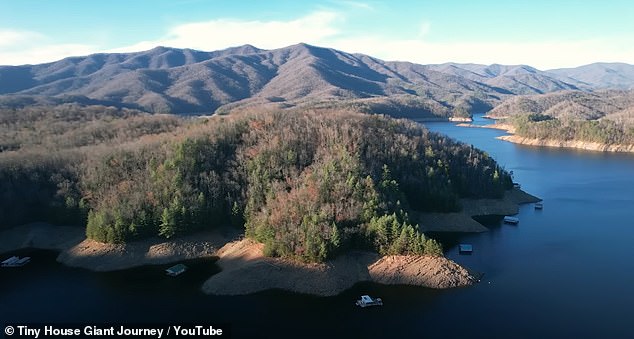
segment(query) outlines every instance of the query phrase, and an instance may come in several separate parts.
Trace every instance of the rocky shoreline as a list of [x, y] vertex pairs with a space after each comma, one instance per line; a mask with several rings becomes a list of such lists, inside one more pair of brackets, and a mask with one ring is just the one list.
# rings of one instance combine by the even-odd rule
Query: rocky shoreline
[[[218, 257], [217, 263], [223, 271], [209, 278], [202, 287], [204, 292], [210, 294], [233, 295], [248, 294], [270, 289], [280, 289], [301, 293], [323, 296], [336, 295], [362, 281], [370, 281], [383, 284], [406, 284], [438, 289], [472, 285], [476, 280], [467, 270], [456, 263], [443, 257], [419, 256], [392, 256], [380, 257], [377, 253], [354, 251], [341, 255], [325, 263], [311, 264], [276, 258], [271, 258], [263, 256], [263, 245], [248, 239], [241, 239], [238, 230], [230, 228], [184, 236], [171, 240], [156, 237], [122, 244], [104, 244], [86, 238], [84, 227], [56, 226], [44, 223], [33, 223], [0, 231], [0, 254], [26, 248], [51, 249], [61, 251], [56, 260], [64, 265], [96, 271], [110, 271], [126, 269], [138, 266], [166, 264], [202, 257]], [[519, 204], [538, 201], [539, 199], [518, 189], [507, 191], [503, 199], [461, 199], [463, 210], [458, 213], [436, 213], [420, 214], [421, 231], [441, 231], [480, 232], [488, 229], [470, 218], [475, 215], [496, 214], [500, 215], [517, 214]]]
[[528, 138], [516, 135], [507, 135], [496, 137], [498, 139], [518, 144], [543, 147], [566, 148], [570, 148], [604, 152], [617, 152], [634, 153], [634, 145], [610, 144], [603, 144], [594, 142], [578, 141], [564, 141], [544, 139], [546, 140]]
[[138, 266], [168, 264], [184, 260], [214, 256], [219, 248], [231, 240], [232, 236], [221, 232], [204, 232], [181, 237], [173, 240], [168, 240], [156, 237], [123, 244], [110, 244], [102, 243], [89, 239], [85, 239], [78, 244], [62, 251], [56, 261], [72, 267], [78, 267], [96, 271], [110, 271], [126, 269]]
[[449, 213], [421, 213], [417, 216], [421, 231], [426, 232], [485, 232], [490, 230], [473, 219], [474, 216], [491, 215], [513, 215], [519, 213], [519, 205], [538, 202], [542, 200], [525, 192], [518, 188], [514, 188], [505, 192], [504, 197], [500, 199], [461, 199], [460, 201], [462, 208], [461, 212]]
[[52, 249], [60, 251], [57, 261], [65, 265], [96, 271], [112, 271], [147, 265], [167, 264], [189, 259], [204, 257], [218, 257], [217, 263], [223, 270], [208, 279], [202, 287], [204, 293], [224, 295], [243, 295], [271, 289], [281, 289], [294, 292], [322, 296], [334, 296], [362, 281], [371, 281], [383, 284], [404, 284], [435, 288], [450, 288], [471, 285], [477, 280], [465, 269], [454, 262], [443, 257], [419, 256], [389, 256], [381, 258], [377, 253], [358, 251], [347, 253], [325, 263], [303, 263], [285, 259], [265, 257], [263, 253], [263, 245], [249, 239], [234, 240], [238, 237], [236, 231], [199, 233], [172, 240], [153, 238], [122, 244], [104, 244], [85, 238], [83, 227], [57, 226], [41, 223], [34, 223], [0, 231], [0, 236], [3, 240], [0, 246], [0, 254], [26, 248]]
[[384, 284], [406, 284], [438, 289], [459, 287], [471, 285], [477, 281], [467, 270], [450, 260], [443, 257], [419, 256], [392, 256], [380, 257], [375, 252], [353, 251], [321, 264], [302, 263], [284, 259], [264, 257], [262, 250], [263, 245], [247, 239], [226, 244], [218, 253], [219, 259], [217, 263], [223, 270], [209, 279], [202, 285], [203, 292], [216, 295], [244, 295], [271, 289], [278, 289], [320, 296], [335, 296], [359, 282], [368, 281]]
[[61, 251], [56, 260], [64, 265], [96, 271], [112, 271], [147, 265], [167, 264], [183, 260], [213, 256], [221, 246], [237, 237], [238, 232], [230, 229], [212, 232], [204, 232], [181, 237], [171, 240], [155, 237], [123, 244], [110, 244], [102, 243], [86, 238], [84, 228], [72, 226], [58, 226], [40, 222], [14, 227], [0, 232], [0, 254], [26, 248], [48, 249]]
[[497, 123], [486, 125], [476, 125], [465, 123], [457, 124], [457, 126], [464, 127], [489, 128], [503, 130], [511, 134], [496, 137], [497, 139], [523, 145], [543, 147], [560, 148], [568, 148], [585, 150], [603, 152], [611, 152], [634, 153], [634, 145], [618, 144], [605, 144], [594, 142], [575, 140], [570, 140], [566, 141], [562, 140], [526, 138], [515, 134], [515, 127], [509, 124], [495, 122]]

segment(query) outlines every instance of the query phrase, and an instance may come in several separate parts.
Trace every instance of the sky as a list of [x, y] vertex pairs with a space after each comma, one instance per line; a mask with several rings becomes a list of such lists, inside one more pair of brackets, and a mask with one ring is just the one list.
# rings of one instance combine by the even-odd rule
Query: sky
[[101, 1], [67, 0], [0, 0], [0, 65], [34, 64], [54, 61], [67, 57], [106, 52], [136, 52], [162, 46], [210, 51], [247, 44], [266, 49], [280, 48], [302, 42], [349, 52], [366, 54], [385, 60], [407, 61], [424, 64], [435, 64], [449, 62], [489, 64], [527, 64], [542, 70], [578, 66], [595, 62], [624, 62], [634, 64], [634, 1], [628, 0], [510, 0], [504, 1], [482, 0], [421, 0], [415, 1], [333, 0], [311, 1], [293, 0], [242, 1], [208, 0], [118, 0]]

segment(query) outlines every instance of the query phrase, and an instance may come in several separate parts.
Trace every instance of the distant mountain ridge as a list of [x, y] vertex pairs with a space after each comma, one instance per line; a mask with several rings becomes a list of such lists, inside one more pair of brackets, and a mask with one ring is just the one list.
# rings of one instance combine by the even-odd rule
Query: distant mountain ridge
[[405, 62], [387, 62], [362, 54], [352, 54], [333, 49], [300, 44], [273, 50], [264, 50], [248, 45], [211, 52], [161, 47], [142, 52], [101, 54], [68, 58], [47, 64], [15, 66], [0, 66], [0, 105], [23, 105], [36, 103], [85, 102], [135, 108], [151, 112], [208, 114], [262, 106], [274, 108], [309, 107], [334, 107], [412, 117], [447, 117], [453, 115], [468, 116], [471, 112], [488, 110], [509, 97], [520, 94], [537, 94], [565, 90], [591, 90], [605, 84], [617, 84], [625, 87], [630, 79], [634, 84], [634, 72], [615, 80], [609, 76], [609, 67], [594, 72], [598, 75], [587, 78], [569, 70], [540, 71], [529, 66], [519, 66], [459, 64], [423, 65]]
[[487, 65], [446, 63], [448, 64], [432, 65], [426, 66], [431, 69], [445, 73], [452, 74], [483, 83], [493, 87], [508, 91], [508, 94], [539, 94], [562, 90], [571, 90], [580, 89], [577, 85], [578, 82], [573, 79], [569, 79], [565, 81], [558, 79], [547, 72], [541, 71], [526, 65], [501, 65], [497, 64]]
[[634, 65], [623, 63], [595, 63], [574, 68], [566, 68], [550, 70], [548, 72], [555, 75], [563, 80], [568, 79], [573, 79], [588, 86], [593, 89], [634, 89]]

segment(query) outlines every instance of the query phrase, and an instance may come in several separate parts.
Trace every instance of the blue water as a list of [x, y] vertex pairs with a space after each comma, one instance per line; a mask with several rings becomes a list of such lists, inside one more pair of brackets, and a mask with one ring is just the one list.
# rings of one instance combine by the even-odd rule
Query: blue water
[[[544, 199], [544, 209], [539, 211], [528, 205], [521, 206], [518, 226], [496, 224], [486, 233], [462, 235], [456, 240], [473, 244], [473, 255], [459, 255], [455, 247], [447, 247], [447, 256], [472, 269], [484, 273], [482, 282], [471, 287], [448, 290], [436, 290], [404, 286], [383, 286], [364, 282], [336, 297], [321, 298], [278, 291], [270, 291], [249, 296], [227, 297], [205, 296], [198, 290], [204, 279], [218, 270], [212, 261], [192, 263], [195, 268], [189, 277], [169, 278], [162, 274], [163, 266], [153, 266], [118, 272], [98, 273], [65, 267], [54, 262], [55, 254], [47, 251], [23, 251], [35, 257], [33, 263], [17, 271], [0, 270], [0, 321], [47, 321], [64, 322], [87, 321], [123, 321], [180, 322], [213, 321], [230, 323], [235, 337], [328, 337], [505, 338], [634, 338], [634, 262], [631, 258], [634, 245], [634, 156], [630, 155], [530, 147], [517, 145], [494, 139], [505, 132], [490, 129], [457, 127], [452, 123], [428, 123], [427, 127], [483, 149], [514, 174], [523, 189]], [[352, 305], [359, 294], [372, 294], [383, 298], [385, 307], [360, 310]], [[476, 123], [483, 124], [487, 121], [478, 118]]]
[[457, 332], [468, 334], [464, 329], [489, 331], [493, 336], [504, 337], [505, 333], [527, 337], [632, 337], [633, 326], [631, 308], [634, 303], [634, 262], [630, 260], [634, 246], [634, 156], [629, 154], [616, 154], [523, 146], [497, 140], [495, 136], [504, 135], [503, 131], [480, 128], [463, 128], [447, 123], [427, 124], [431, 130], [446, 134], [485, 150], [514, 174], [515, 181], [521, 183], [523, 189], [544, 199], [544, 209], [540, 211], [527, 204], [521, 208], [519, 226], [502, 226], [484, 234], [467, 236], [462, 240], [473, 243], [476, 252], [471, 256], [456, 256], [454, 248], [448, 255], [457, 261], [486, 273], [482, 283], [472, 288], [445, 293], [443, 305], [451, 300], [465, 305], [464, 309], [454, 309], [454, 315], [471, 319]]

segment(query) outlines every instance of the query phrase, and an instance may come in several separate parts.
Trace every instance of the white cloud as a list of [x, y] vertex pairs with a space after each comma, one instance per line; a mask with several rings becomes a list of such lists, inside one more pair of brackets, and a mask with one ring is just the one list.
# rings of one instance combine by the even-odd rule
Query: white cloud
[[244, 44], [251, 44], [259, 48], [270, 49], [282, 47], [302, 42], [317, 44], [327, 43], [327, 39], [336, 35], [340, 32], [335, 26], [343, 17], [336, 12], [320, 11], [297, 19], [288, 21], [250, 21], [230, 19], [220, 19], [204, 22], [198, 22], [179, 25], [172, 28], [164, 38], [154, 41], [145, 41], [129, 46], [111, 50], [118, 52], [125, 52], [136, 51], [153, 48], [159, 45], [180, 48], [188, 48], [211, 51]]
[[9, 30], [0, 30], [0, 65], [11, 65], [34, 64], [48, 62], [61, 59], [66, 57], [89, 54], [95, 52], [97, 47], [92, 45], [69, 43], [58, 44], [52, 42], [44, 35], [37, 32]]
[[[132, 45], [110, 49], [94, 44], [67, 43], [59, 44], [39, 33], [9, 30], [0, 30], [0, 65], [49, 62], [70, 56], [83, 55], [99, 52], [133, 52], [151, 49], [159, 45], [180, 48], [189, 48], [210, 51], [245, 44], [251, 44], [260, 48], [271, 49], [283, 47], [301, 42], [353, 52], [363, 53], [386, 60], [408, 61], [425, 64], [450, 62], [475, 63], [526, 64], [542, 69], [577, 66], [599, 61], [617, 61], [634, 63], [634, 37], [624, 36], [589, 40], [565, 41], [526, 42], [508, 41], [504, 42], [484, 41], [442, 42], [428, 41], [427, 37], [431, 35], [431, 22], [422, 21], [418, 32], [414, 31], [409, 37], [382, 36], [377, 33], [365, 33], [361, 35], [345, 31], [346, 12], [323, 9], [295, 19], [284, 21], [241, 20], [228, 18], [177, 25], [167, 30], [163, 38], [139, 42]], [[347, 6], [372, 9], [362, 2], [348, 1]]]
[[41, 34], [34, 32], [27, 31], [7, 30], [0, 30], [0, 49], [7, 49], [13, 47], [17, 44], [27, 41], [38, 40], [44, 38]]
[[[599, 61], [618, 61], [634, 63], [634, 38], [629, 37], [575, 41], [515, 42], [470, 41], [445, 43], [441, 42], [431, 42], [424, 40], [431, 33], [431, 22], [422, 21], [417, 35], [409, 39], [375, 35], [355, 36], [346, 35], [342, 24], [345, 20], [345, 14], [331, 11], [319, 11], [297, 19], [288, 21], [249, 21], [230, 19], [221, 19], [203, 22], [185, 24], [173, 27], [164, 38], [154, 41], [146, 41], [111, 51], [122, 52], [146, 50], [161, 45], [182, 48], [190, 48], [211, 51], [244, 44], [251, 44], [260, 48], [271, 49], [283, 47], [301, 42], [339, 49], [348, 52], [363, 53], [386, 60], [398, 60], [426, 64], [451, 62], [493, 64], [526, 64], [542, 69], [577, 66]], [[371, 6], [361, 2], [347, 1], [346, 5], [371, 10]]]
[[49, 44], [51, 45], [34, 46], [18, 51], [4, 51], [0, 50], [0, 65], [12, 65], [35, 64], [50, 62], [73, 56], [79, 56], [91, 54], [96, 52], [96, 47], [91, 45], [73, 44]]
[[341, 31], [336, 26], [344, 19], [341, 14], [330, 11], [318, 11], [290, 21], [269, 21], [226, 19], [220, 19], [203, 22], [188, 23], [172, 27], [163, 38], [157, 40], [143, 41], [128, 46], [107, 49], [91, 44], [65, 43], [54, 43], [47, 37], [36, 32], [20, 32], [8, 30], [0, 30], [0, 65], [9, 65], [32, 64], [54, 61], [71, 56], [77, 56], [100, 52], [136, 52], [151, 49], [159, 45], [180, 48], [189, 48], [208, 51], [216, 50], [238, 45], [251, 44], [259, 48], [272, 49], [286, 46], [302, 42], [318, 45], [327, 45], [328, 38], [332, 38]]

